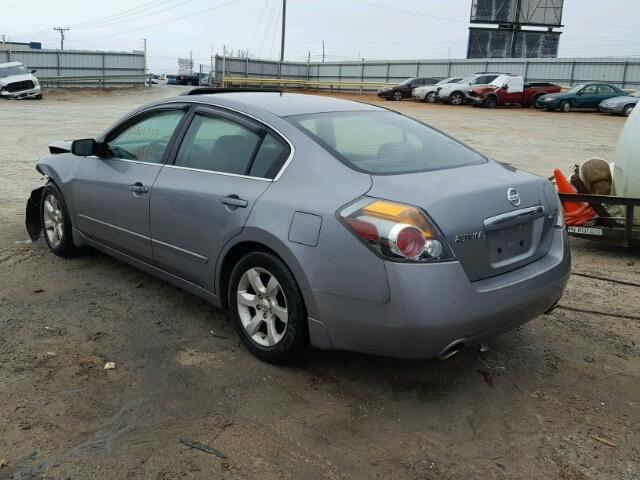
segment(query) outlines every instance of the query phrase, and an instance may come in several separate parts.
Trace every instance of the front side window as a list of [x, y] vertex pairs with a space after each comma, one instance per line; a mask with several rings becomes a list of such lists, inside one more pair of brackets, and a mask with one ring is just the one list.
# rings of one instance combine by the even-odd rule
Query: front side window
[[289, 149], [280, 140], [270, 133], [266, 132], [259, 134], [252, 130], [231, 120], [220, 117], [197, 114], [189, 127], [176, 157], [175, 165], [189, 168], [241, 175], [246, 175], [263, 178], [274, 178], [288, 157]]
[[355, 170], [373, 174], [397, 174], [457, 167], [467, 165], [485, 163], [485, 159], [477, 153], [453, 139], [427, 126], [395, 112], [332, 112], [288, 117], [289, 120], [300, 128], [336, 157]]
[[161, 163], [164, 153], [177, 126], [184, 115], [184, 110], [168, 110], [155, 112], [131, 124], [106, 142], [111, 155], [116, 158], [153, 163]]
[[409, 78], [399, 84], [400, 85], [409, 86], [407, 85], [414, 84], [416, 80], [415, 78], [414, 78]]
[[590, 86], [586, 86], [580, 93], [585, 94], [593, 94], [597, 93], [597, 86], [595, 85], [588, 85]]

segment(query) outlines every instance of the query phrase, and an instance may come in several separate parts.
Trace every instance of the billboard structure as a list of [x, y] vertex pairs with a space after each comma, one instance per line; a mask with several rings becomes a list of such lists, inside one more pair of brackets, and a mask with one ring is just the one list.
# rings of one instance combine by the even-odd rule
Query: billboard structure
[[[493, 27], [470, 27], [467, 58], [553, 58], [557, 57], [561, 32], [554, 31], [554, 28], [562, 27], [563, 0], [473, 0], [470, 19], [471, 24], [497, 24]], [[523, 29], [522, 26], [539, 27], [545, 27], [545, 30]]]

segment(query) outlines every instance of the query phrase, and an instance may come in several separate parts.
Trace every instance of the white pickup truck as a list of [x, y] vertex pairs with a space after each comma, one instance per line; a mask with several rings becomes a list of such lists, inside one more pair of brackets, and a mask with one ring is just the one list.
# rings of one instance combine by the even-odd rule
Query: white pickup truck
[[7, 63], [0, 63], [0, 97], [5, 98], [22, 99], [29, 98], [42, 99], [41, 87], [38, 80], [33, 74], [37, 70], [29, 70], [21, 62], [11, 62]]

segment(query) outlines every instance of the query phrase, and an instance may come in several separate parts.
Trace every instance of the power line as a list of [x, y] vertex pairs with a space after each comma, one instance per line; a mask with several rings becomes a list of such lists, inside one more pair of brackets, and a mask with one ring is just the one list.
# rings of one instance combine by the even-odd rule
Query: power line
[[467, 24], [469, 22], [449, 17], [442, 17], [429, 14], [421, 12], [414, 11], [398, 8], [395, 6], [382, 5], [368, 2], [360, 0], [347, 0], [353, 3], [378, 8], [391, 11], [413, 15], [421, 16], [438, 20], [446, 21], [463, 24]]
[[113, 33], [78, 39], [78, 41], [90, 40], [91, 39], [108, 37], [111, 36], [124, 34], [132, 32], [151, 28], [187, 18], [196, 15], [207, 12], [227, 6], [228, 6], [239, 2], [243, 0], [231, 0], [224, 3], [220, 4], [182, 16], [151, 24], [140, 27], [130, 29]]
[[169, 3], [176, 0], [161, 0], [159, 3], [159, 0], [153, 0], [137, 6], [105, 17], [101, 17], [76, 24], [71, 26], [77, 28], [84, 26], [100, 23], [113, 21], [120, 18], [125, 18], [129, 16], [138, 14], [145, 10], [158, 6]]
[[[102, 28], [135, 21], [139, 20], [159, 14], [179, 7], [186, 4], [195, 1], [193, 0], [186, 0], [182, 2], [174, 5], [172, 5], [156, 11], [146, 13], [146, 12], [136, 12], [136, 14], [131, 14], [127, 16], [135, 15], [142, 13], [142, 15], [134, 16], [133, 18], [125, 19], [118, 19], [105, 23], [96, 24], [92, 24], [88, 26], [78, 27], [81, 28]], [[174, 1], [176, 0], [169, 0]]]

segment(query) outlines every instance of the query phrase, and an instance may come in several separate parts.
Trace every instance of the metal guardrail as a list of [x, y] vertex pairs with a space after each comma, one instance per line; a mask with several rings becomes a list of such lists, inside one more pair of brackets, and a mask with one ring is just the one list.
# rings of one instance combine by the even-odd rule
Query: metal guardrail
[[[111, 81], [116, 80], [137, 80], [142, 81], [146, 84], [146, 80], [152, 78], [153, 74], [124, 74], [120, 75], [95, 75], [73, 76], [60, 76], [38, 77], [38, 80], [45, 85], [69, 83], [90, 83], [97, 82], [99, 87], [102, 87]], [[122, 84], [128, 82], [111, 82]], [[141, 83], [139, 82], [130, 82], [133, 83]]]
[[333, 87], [359, 88], [361, 92], [364, 88], [374, 89], [394, 85], [393, 83], [381, 82], [361, 82], [339, 81], [329, 81], [294, 78], [264, 78], [242, 77], [222, 77], [222, 86], [229, 84], [234, 85], [242, 84], [277, 85], [285, 86], [290, 85], [301, 87], [308, 87], [313, 86], [318, 87], [328, 87], [333, 90]]

